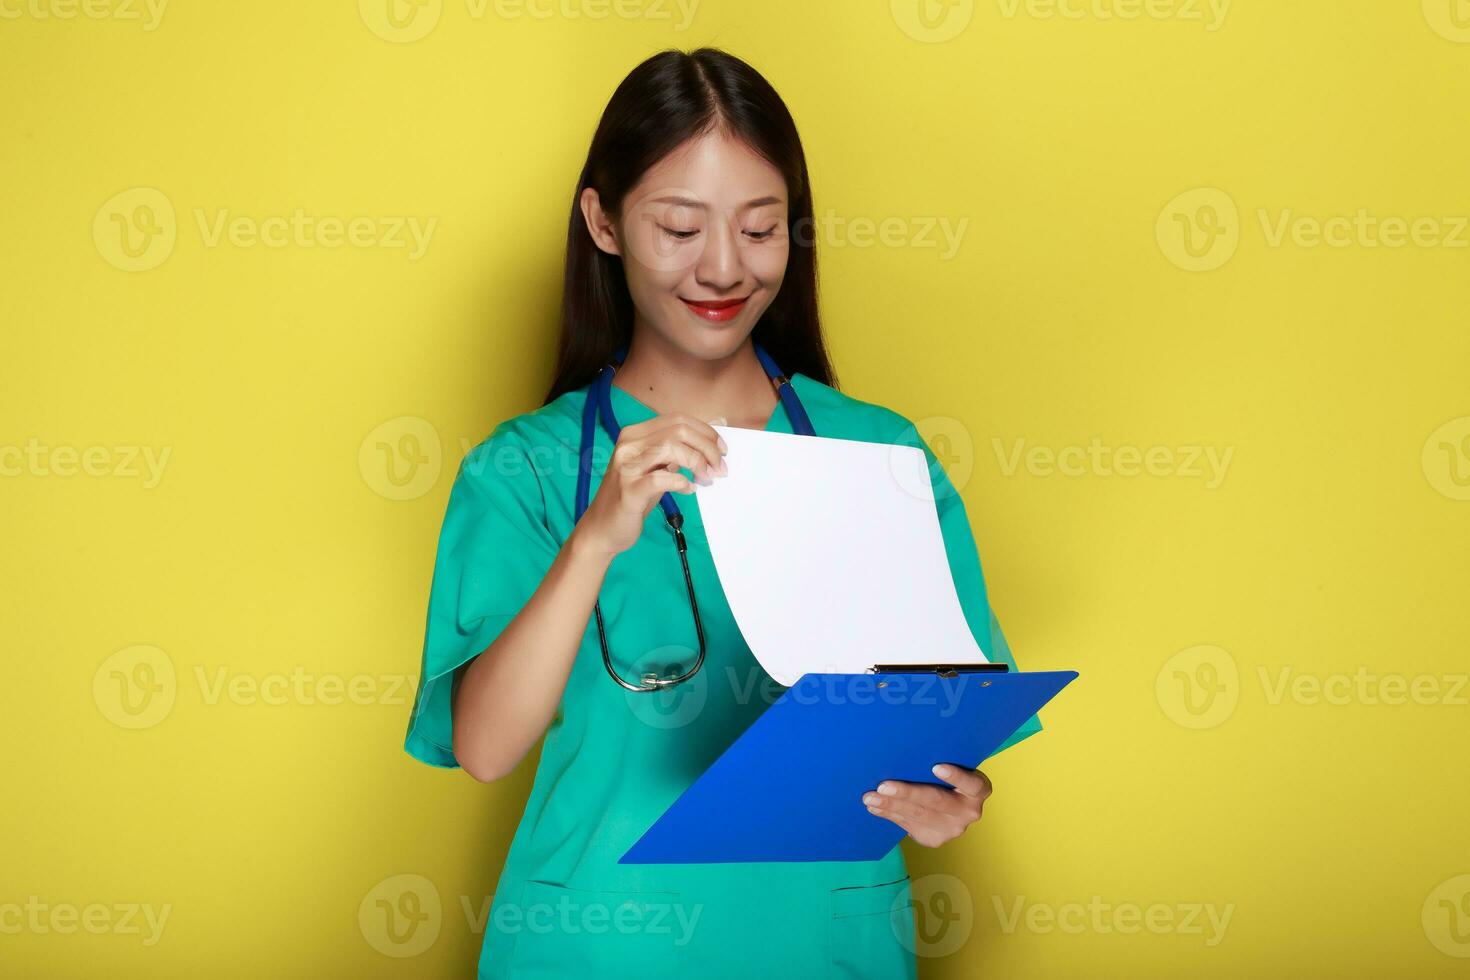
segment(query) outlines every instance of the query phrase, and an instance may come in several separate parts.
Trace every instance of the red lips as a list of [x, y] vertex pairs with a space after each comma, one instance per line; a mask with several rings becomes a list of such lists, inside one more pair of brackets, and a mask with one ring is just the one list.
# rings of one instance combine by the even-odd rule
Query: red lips
[[682, 302], [696, 315], [711, 322], [722, 322], [730, 320], [737, 316], [748, 301], [749, 296], [734, 299], [716, 300], [690, 300], [681, 298]]

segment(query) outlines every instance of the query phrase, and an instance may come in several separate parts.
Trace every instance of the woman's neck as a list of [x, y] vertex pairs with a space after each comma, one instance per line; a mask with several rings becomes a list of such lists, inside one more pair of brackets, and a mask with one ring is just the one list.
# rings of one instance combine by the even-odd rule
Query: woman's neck
[[730, 356], [715, 361], [694, 357], [665, 343], [652, 330], [636, 330], [624, 363], [616, 371], [612, 382], [660, 414], [682, 413], [707, 421], [721, 417], [728, 426], [759, 429], [765, 427], [780, 401], [749, 339]]

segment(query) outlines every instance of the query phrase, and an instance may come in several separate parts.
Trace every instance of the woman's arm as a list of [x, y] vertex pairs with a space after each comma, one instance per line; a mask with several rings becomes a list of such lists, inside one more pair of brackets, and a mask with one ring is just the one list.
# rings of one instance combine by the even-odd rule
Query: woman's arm
[[492, 781], [510, 773], [547, 727], [557, 707], [613, 554], [587, 537], [580, 525], [567, 539], [533, 596], [486, 650], [457, 670], [452, 698], [454, 752], [464, 770], [479, 781]]
[[694, 485], [678, 471], [687, 467], [702, 483], [724, 474], [724, 442], [706, 422], [672, 413], [623, 428], [595, 497], [559, 551], [534, 594], [485, 650], [457, 670], [451, 696], [453, 753], [462, 768], [479, 781], [491, 781], [509, 774], [544, 732], [558, 706], [602, 584], [613, 557], [636, 543], [646, 518], [664, 492], [694, 493]]

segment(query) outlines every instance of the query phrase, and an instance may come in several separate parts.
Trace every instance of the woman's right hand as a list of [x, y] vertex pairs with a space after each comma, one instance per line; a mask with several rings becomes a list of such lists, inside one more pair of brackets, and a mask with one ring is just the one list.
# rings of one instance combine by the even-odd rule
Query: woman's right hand
[[727, 446], [710, 424], [688, 415], [672, 413], [622, 427], [600, 486], [573, 532], [586, 543], [611, 556], [631, 548], [641, 534], [646, 517], [665, 492], [693, 494], [696, 485], [679, 472], [681, 467], [690, 470], [699, 482], [708, 485], [714, 477], [728, 474], [723, 458]]

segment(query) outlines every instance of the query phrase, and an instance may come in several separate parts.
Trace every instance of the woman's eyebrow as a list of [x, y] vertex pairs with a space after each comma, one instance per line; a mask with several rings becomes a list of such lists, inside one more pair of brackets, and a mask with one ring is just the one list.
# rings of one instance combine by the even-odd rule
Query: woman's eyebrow
[[[699, 200], [678, 195], [669, 195], [652, 199], [652, 203], [667, 203], [703, 209], [707, 209], [707, 205]], [[742, 205], [740, 209], [748, 209], [773, 204], [779, 204], [783, 201], [777, 196], [767, 196], [750, 200]]]

